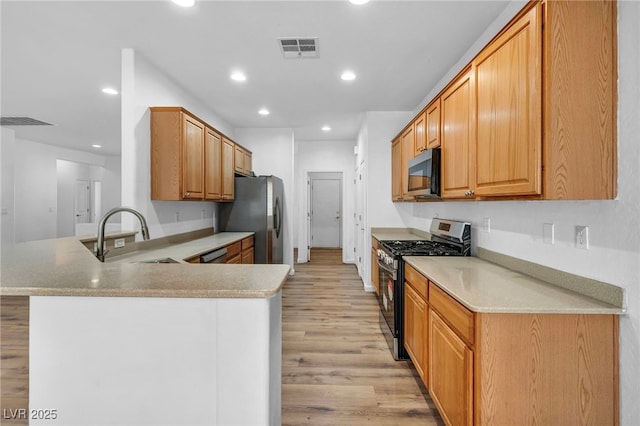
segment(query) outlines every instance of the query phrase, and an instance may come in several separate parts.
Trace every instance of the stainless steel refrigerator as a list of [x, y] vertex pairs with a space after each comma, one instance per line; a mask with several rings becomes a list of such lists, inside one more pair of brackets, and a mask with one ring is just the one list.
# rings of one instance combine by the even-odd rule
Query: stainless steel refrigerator
[[274, 176], [260, 176], [256, 177], [235, 177], [235, 200], [230, 203], [221, 203], [218, 212], [218, 231], [255, 231], [254, 248], [254, 262], [260, 264], [283, 264], [283, 197], [284, 193], [282, 180]]

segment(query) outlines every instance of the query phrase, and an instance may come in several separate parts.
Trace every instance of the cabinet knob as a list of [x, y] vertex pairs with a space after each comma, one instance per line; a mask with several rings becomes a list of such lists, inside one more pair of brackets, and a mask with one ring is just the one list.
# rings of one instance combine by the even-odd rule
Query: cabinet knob
[[186, 192], [184, 196], [186, 197], [184, 198], [189, 198], [190, 197], [190, 193], [188, 192]]

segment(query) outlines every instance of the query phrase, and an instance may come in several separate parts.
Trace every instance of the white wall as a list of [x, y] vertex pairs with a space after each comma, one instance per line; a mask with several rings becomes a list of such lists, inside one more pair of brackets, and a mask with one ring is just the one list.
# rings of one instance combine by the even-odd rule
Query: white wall
[[[3, 192], [2, 197], [3, 221], [3, 243], [20, 242], [52, 238], [57, 238], [57, 228], [58, 203], [57, 194], [57, 160], [61, 159], [103, 167], [108, 170], [105, 174], [104, 185], [105, 194], [111, 187], [110, 192], [117, 191], [118, 197], [120, 184], [118, 170], [111, 169], [116, 162], [113, 157], [99, 155], [15, 138], [15, 133], [11, 130], [2, 128], [2, 162]], [[9, 239], [13, 233], [13, 240]], [[107, 205], [103, 200], [103, 205]]]
[[[150, 229], [151, 239], [200, 229], [213, 227], [215, 210], [215, 203], [208, 201], [150, 201], [150, 117], [149, 106], [182, 106], [229, 137], [234, 138], [233, 128], [194, 96], [186, 91], [143, 57], [132, 49], [122, 49], [122, 91], [122, 205], [134, 208], [142, 213], [147, 220]], [[139, 225], [133, 215], [122, 215], [123, 229], [138, 229]]]
[[[627, 313], [620, 318], [620, 365], [621, 425], [640, 425], [640, 380], [640, 274], [640, 156], [640, 52], [638, 48], [640, 13], [640, 2], [620, 1], [618, 13], [618, 74], [619, 78], [618, 99], [618, 197], [612, 201], [549, 201], [396, 203], [392, 205], [397, 214], [378, 214], [375, 209], [369, 209], [369, 226], [395, 226], [399, 217], [404, 226], [427, 230], [432, 217], [437, 216], [472, 221], [474, 248], [481, 247], [578, 275], [606, 282], [624, 288]], [[475, 54], [508, 20], [523, 3], [515, 2], [432, 91], [414, 113], [420, 110]], [[589, 225], [589, 250], [579, 250], [574, 247], [575, 225]], [[554, 223], [556, 240], [554, 245], [545, 244], [542, 237], [543, 223]], [[390, 190], [387, 183], [380, 198], [389, 204]], [[490, 217], [490, 232], [481, 231], [482, 220]], [[386, 139], [384, 159], [390, 158], [390, 139]], [[373, 188], [381, 184], [372, 175], [368, 183]], [[369, 141], [373, 131], [369, 127]], [[388, 207], [379, 211], [388, 212]], [[390, 170], [385, 177], [389, 180]]]
[[293, 273], [294, 266], [293, 251], [293, 228], [295, 220], [294, 213], [295, 198], [294, 189], [294, 138], [292, 129], [284, 128], [236, 128], [235, 133], [237, 142], [252, 152], [253, 158], [253, 170], [256, 175], [273, 175], [282, 179], [284, 188], [284, 200], [283, 217], [284, 231], [283, 262], [290, 265]]
[[351, 264], [354, 260], [354, 222], [353, 218], [354, 206], [354, 178], [355, 174], [353, 149], [356, 141], [335, 140], [333, 141], [295, 141], [295, 164], [294, 168], [295, 180], [295, 225], [294, 236], [295, 246], [299, 248], [298, 253], [298, 261], [303, 262], [307, 261], [306, 251], [305, 249], [308, 245], [308, 223], [306, 219], [308, 211], [308, 191], [307, 178], [309, 172], [342, 172], [342, 254], [343, 262]]

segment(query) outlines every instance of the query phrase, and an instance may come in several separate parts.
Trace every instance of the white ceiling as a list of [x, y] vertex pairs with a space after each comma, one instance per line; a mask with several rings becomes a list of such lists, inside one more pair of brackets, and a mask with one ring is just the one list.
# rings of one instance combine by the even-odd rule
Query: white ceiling
[[[104, 85], [120, 86], [120, 60], [122, 48], [133, 48], [202, 101], [234, 127], [266, 127], [293, 128], [296, 140], [355, 140], [363, 111], [410, 111], [415, 109], [429, 92], [509, 3], [505, 1], [373, 1], [363, 6], [355, 6], [345, 0], [309, 1], [200, 1], [192, 9], [183, 9], [168, 1], [18, 1], [4, 0], [0, 2], [1, 24], [1, 116], [26, 116], [56, 124], [52, 127], [13, 126], [17, 137], [91, 152], [91, 144], [102, 144], [102, 154], [120, 154], [120, 99], [100, 93]], [[319, 37], [319, 59], [283, 59], [277, 37]], [[240, 84], [229, 79], [229, 74], [237, 68], [247, 73], [247, 81]], [[358, 74], [353, 82], [340, 81], [339, 75], [347, 68]], [[261, 117], [256, 111], [265, 105], [272, 113]], [[319, 130], [325, 124], [333, 128], [328, 134]]]

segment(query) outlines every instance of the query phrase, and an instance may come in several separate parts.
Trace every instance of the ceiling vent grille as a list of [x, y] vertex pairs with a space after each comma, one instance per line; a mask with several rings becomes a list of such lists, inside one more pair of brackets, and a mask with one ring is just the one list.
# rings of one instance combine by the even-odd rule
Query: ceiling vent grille
[[54, 124], [45, 122], [28, 117], [0, 117], [0, 125], [3, 126], [50, 126]]
[[297, 37], [295, 38], [278, 38], [278, 43], [284, 58], [287, 59], [294, 59], [319, 58], [319, 45], [317, 37]]

